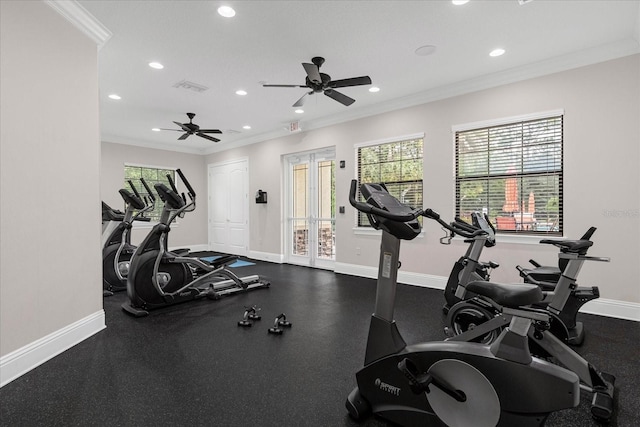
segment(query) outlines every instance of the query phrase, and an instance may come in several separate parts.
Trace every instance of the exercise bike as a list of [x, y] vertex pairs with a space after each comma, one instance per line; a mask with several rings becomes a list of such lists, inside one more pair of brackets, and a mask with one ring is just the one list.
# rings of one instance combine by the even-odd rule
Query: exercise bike
[[168, 250], [168, 238], [171, 224], [176, 217], [196, 209], [196, 194], [181, 170], [175, 170], [188, 191], [189, 202], [184, 194], [180, 196], [170, 175], [167, 176], [171, 189], [159, 182], [153, 186], [164, 204], [160, 219], [136, 250], [132, 258], [127, 281], [127, 293], [130, 300], [121, 306], [124, 311], [136, 317], [148, 316], [148, 311], [187, 301], [203, 298], [215, 299], [232, 294], [270, 287], [270, 283], [257, 275], [239, 277], [225, 267], [236, 261], [239, 257], [231, 255], [224, 256], [209, 262], [196, 258], [189, 257]]
[[[553, 290], [567, 264], [566, 260], [559, 259], [558, 266], [544, 266], [532, 259], [528, 260], [533, 266], [535, 268], [525, 268], [519, 265], [515, 267], [526, 283], [531, 283], [536, 284], [544, 290]], [[579, 240], [590, 240], [595, 231], [597, 230], [596, 227], [590, 227]], [[546, 239], [540, 241], [540, 243], [547, 244], [552, 244], [553, 240]]]
[[431, 342], [406, 345], [393, 318], [399, 261], [400, 241], [414, 239], [422, 229], [416, 217], [428, 214], [429, 210], [413, 209], [391, 196], [383, 185], [363, 183], [360, 190], [367, 202], [356, 202], [355, 197], [357, 181], [352, 180], [349, 199], [352, 206], [367, 215], [372, 226], [382, 232], [375, 310], [371, 318], [363, 368], [356, 374], [357, 386], [349, 395], [345, 404], [351, 417], [360, 421], [372, 413], [401, 425], [462, 426], [542, 426], [551, 412], [574, 407], [579, 404], [579, 381], [576, 373], [532, 356], [528, 348], [527, 332], [533, 322], [548, 321], [548, 314], [543, 311], [520, 307], [523, 302], [527, 305], [539, 302], [543, 297], [540, 287], [525, 284], [515, 287], [489, 284], [483, 281], [474, 282], [467, 287], [481, 296], [501, 289], [498, 299], [502, 305], [512, 313], [512, 321], [491, 346], [468, 342]]
[[[483, 248], [495, 246], [495, 229], [487, 217], [476, 212], [472, 213], [472, 225], [458, 219], [450, 225], [443, 221], [437, 213], [432, 211], [430, 218], [437, 222], [450, 233], [439, 241], [450, 239], [456, 234], [463, 236], [470, 245], [465, 255], [454, 265], [444, 291], [445, 305], [443, 309], [447, 315], [447, 326], [446, 330], [449, 335], [457, 335], [494, 317], [496, 312], [490, 307], [472, 298], [476, 296], [468, 291], [467, 284], [477, 280], [489, 281], [489, 272], [491, 267], [497, 267], [496, 262], [483, 263], [479, 261]], [[593, 243], [588, 240], [546, 240], [542, 241], [560, 246], [561, 265], [568, 266], [570, 258], [575, 258], [572, 264], [574, 268], [570, 273], [561, 276], [556, 283], [547, 283], [547, 287], [535, 282], [545, 293], [545, 298], [536, 307], [547, 309], [552, 317], [551, 332], [564, 342], [573, 345], [581, 345], [585, 335], [582, 322], [577, 321], [578, 310], [587, 302], [599, 297], [598, 287], [578, 287], [576, 283], [578, 273], [584, 260], [609, 261], [605, 258], [586, 257], [587, 250]], [[485, 343], [491, 343], [499, 334], [499, 330], [492, 329], [478, 339]], [[572, 249], [564, 248], [563, 244], [568, 244]]]
[[[534, 354], [555, 361], [578, 375], [583, 390], [592, 393], [591, 413], [594, 418], [605, 422], [610, 419], [614, 411], [615, 376], [599, 370], [568, 346], [572, 332], [563, 321], [574, 306], [567, 307], [567, 300], [576, 299], [576, 278], [584, 261], [609, 261], [608, 258], [586, 256], [587, 249], [593, 244], [588, 240], [549, 240], [555, 245], [561, 248], [560, 256], [561, 262], [565, 266], [562, 274], [552, 291], [542, 291], [544, 298], [534, 303], [521, 302], [522, 306], [529, 305], [534, 309], [547, 313], [549, 321], [535, 321], [527, 333]], [[472, 291], [480, 283], [487, 287], [484, 294], [475, 293], [474, 297], [460, 293], [465, 299], [453, 305], [450, 309], [447, 317], [449, 341], [480, 342], [488, 345], [497, 340], [513, 320], [512, 307], [506, 307], [498, 301], [501, 297], [505, 287], [531, 286], [531, 284], [500, 285], [484, 281], [472, 281], [460, 286]], [[440, 222], [439, 214], [431, 211], [426, 216]], [[576, 319], [574, 311], [569, 319]]]
[[[136, 248], [131, 242], [131, 230], [135, 220], [150, 220], [142, 217], [144, 213], [153, 209], [155, 205], [155, 198], [146, 181], [141, 177], [141, 182], [149, 195], [149, 199], [141, 197], [131, 179], [128, 182], [134, 194], [125, 189], [120, 189], [119, 193], [125, 202], [125, 211], [120, 218], [119, 211], [107, 210], [107, 214], [111, 219], [107, 229], [111, 231], [104, 237], [102, 254], [103, 268], [103, 296], [111, 296], [115, 292], [126, 290], [126, 282], [131, 258]], [[110, 209], [103, 201], [103, 219], [105, 215], [105, 206]]]

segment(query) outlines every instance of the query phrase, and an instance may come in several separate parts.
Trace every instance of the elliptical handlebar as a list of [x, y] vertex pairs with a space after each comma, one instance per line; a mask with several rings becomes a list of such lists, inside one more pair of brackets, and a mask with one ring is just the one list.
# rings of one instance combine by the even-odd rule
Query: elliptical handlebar
[[415, 219], [425, 213], [422, 209], [415, 209], [407, 214], [395, 214], [385, 210], [376, 207], [366, 202], [360, 202], [356, 201], [357, 180], [353, 179], [351, 182], [349, 197], [350, 204], [359, 211], [368, 214], [375, 215], [395, 221], [400, 222], [407, 222]]
[[143, 200], [143, 199], [139, 193], [137, 189], [131, 180], [128, 180], [128, 182], [133, 191], [133, 192], [138, 199]]
[[150, 199], [151, 199], [152, 203], [155, 203], [155, 199], [156, 200], [151, 189], [144, 179], [145, 178], [140, 178], [140, 180], [145, 188], [148, 194]]
[[178, 168], [176, 171], [185, 185], [191, 198], [193, 198], [197, 195], [187, 179], [184, 175], [182, 171]]

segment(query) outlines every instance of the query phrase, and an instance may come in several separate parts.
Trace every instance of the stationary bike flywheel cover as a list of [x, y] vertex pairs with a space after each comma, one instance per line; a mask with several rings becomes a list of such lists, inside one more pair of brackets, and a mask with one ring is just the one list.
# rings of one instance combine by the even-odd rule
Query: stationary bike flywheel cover
[[427, 372], [441, 379], [466, 395], [466, 401], [460, 402], [433, 385], [430, 386], [430, 392], [426, 394], [427, 399], [435, 414], [449, 427], [494, 427], [498, 424], [501, 414], [500, 403], [496, 391], [488, 379], [477, 369], [468, 363], [454, 359], [442, 359], [433, 364]]

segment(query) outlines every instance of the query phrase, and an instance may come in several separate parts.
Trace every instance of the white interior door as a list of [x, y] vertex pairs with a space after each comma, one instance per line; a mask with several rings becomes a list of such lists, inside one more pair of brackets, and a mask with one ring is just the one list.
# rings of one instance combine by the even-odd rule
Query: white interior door
[[286, 211], [286, 243], [285, 247], [287, 262], [295, 264], [328, 269], [333, 269], [335, 260], [335, 152], [332, 148], [312, 152], [295, 154], [286, 157], [285, 165], [286, 187], [285, 195]]
[[248, 159], [241, 160], [210, 165], [208, 174], [209, 186], [209, 245], [211, 250], [226, 253], [247, 256], [249, 237]]

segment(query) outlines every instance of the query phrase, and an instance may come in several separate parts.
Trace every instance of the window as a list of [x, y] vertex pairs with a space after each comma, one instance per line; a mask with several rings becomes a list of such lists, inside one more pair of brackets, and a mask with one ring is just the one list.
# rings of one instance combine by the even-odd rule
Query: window
[[[360, 144], [356, 146], [357, 150], [357, 178], [359, 183], [384, 183], [390, 193], [403, 203], [415, 207], [423, 207], [423, 135], [413, 135], [415, 136], [404, 137], [389, 141]], [[358, 213], [358, 227], [371, 227], [365, 214]], [[358, 191], [358, 200], [363, 200], [361, 195]]]
[[155, 192], [154, 185], [161, 182], [171, 189], [167, 176], [169, 174], [175, 183], [175, 170], [171, 169], [131, 165], [125, 165], [124, 171], [125, 175], [123, 188], [130, 189], [128, 181], [131, 180], [141, 196], [149, 198], [148, 193], [139, 179], [143, 178], [154, 193], [156, 200], [154, 209], [145, 213], [144, 216], [148, 218], [152, 221], [159, 221], [163, 207], [163, 203]]
[[486, 212], [499, 232], [521, 234], [562, 234], [563, 228], [562, 201], [563, 171], [563, 112], [557, 112], [491, 125], [479, 127], [471, 126], [467, 129], [455, 129], [456, 215], [468, 220], [472, 211]]

